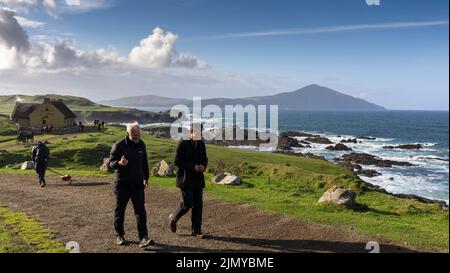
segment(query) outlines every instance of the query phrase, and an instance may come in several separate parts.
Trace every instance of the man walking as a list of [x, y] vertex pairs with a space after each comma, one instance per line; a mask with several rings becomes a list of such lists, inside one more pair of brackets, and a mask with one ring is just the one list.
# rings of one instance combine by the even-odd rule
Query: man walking
[[50, 154], [48, 147], [42, 142], [39, 141], [36, 146], [35, 145], [32, 149], [32, 158], [38, 178], [40, 187], [42, 187], [42, 188], [46, 186], [45, 175], [46, 170], [48, 165], [48, 162]]
[[177, 221], [187, 213], [192, 208], [191, 222], [192, 224], [192, 236], [203, 236], [201, 227], [202, 225], [203, 198], [203, 190], [205, 187], [204, 173], [206, 169], [208, 162], [205, 143], [201, 139], [201, 124], [193, 124], [190, 129], [189, 135], [191, 139], [187, 140], [182, 140], [179, 144], [176, 153], [175, 164], [178, 168], [176, 179], [177, 187], [181, 188], [182, 197], [182, 201], [176, 212], [170, 215], [170, 229], [175, 234], [176, 230]]
[[110, 167], [115, 170], [115, 189], [116, 203], [114, 217], [114, 225], [117, 235], [117, 245], [126, 245], [124, 226], [124, 220], [126, 208], [129, 201], [131, 199], [136, 217], [138, 233], [140, 242], [139, 246], [143, 248], [155, 243], [148, 238], [147, 221], [147, 215], [145, 207], [145, 189], [148, 185], [149, 171], [146, 147], [144, 143], [140, 138], [140, 127], [138, 123], [131, 123], [127, 125], [127, 136], [122, 140], [114, 144], [110, 156]]

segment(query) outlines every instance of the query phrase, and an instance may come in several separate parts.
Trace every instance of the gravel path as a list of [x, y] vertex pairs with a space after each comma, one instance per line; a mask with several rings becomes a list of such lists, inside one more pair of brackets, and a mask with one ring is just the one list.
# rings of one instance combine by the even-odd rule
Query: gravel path
[[[203, 239], [190, 236], [190, 214], [179, 221], [177, 234], [171, 233], [168, 227], [168, 216], [178, 205], [180, 198], [179, 193], [152, 186], [146, 192], [146, 203], [150, 236], [156, 241], [156, 245], [145, 250], [138, 248], [136, 225], [131, 203], [127, 210], [125, 225], [127, 239], [132, 241], [130, 245], [124, 247], [114, 246], [115, 236], [113, 225], [113, 216], [114, 198], [112, 181], [103, 178], [83, 177], [69, 185], [55, 176], [48, 177], [48, 185], [44, 190], [38, 187], [36, 178], [32, 176], [13, 174], [0, 174], [0, 202], [12, 209], [24, 212], [42, 222], [56, 234], [55, 239], [65, 244], [70, 241], [78, 241], [82, 252], [167, 252], [331, 252], [366, 252], [365, 247], [370, 238], [341, 230], [337, 227], [306, 222], [273, 213], [261, 212], [247, 205], [232, 204], [205, 196], [204, 209], [204, 230], [209, 236]], [[410, 252], [411, 250], [393, 245], [381, 244], [381, 252]]]

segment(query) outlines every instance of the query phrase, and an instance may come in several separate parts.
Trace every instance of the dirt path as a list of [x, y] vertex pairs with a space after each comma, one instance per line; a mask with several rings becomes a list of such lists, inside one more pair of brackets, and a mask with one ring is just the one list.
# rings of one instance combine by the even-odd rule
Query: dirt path
[[[204, 229], [211, 237], [207, 239], [201, 239], [189, 236], [190, 224], [190, 215], [186, 215], [179, 223], [177, 235], [170, 233], [168, 226], [168, 215], [177, 207], [180, 197], [178, 193], [152, 186], [147, 190], [146, 197], [150, 236], [155, 239], [156, 245], [145, 250], [155, 252], [280, 252], [366, 252], [365, 247], [370, 238], [345, 232], [336, 227], [305, 222], [275, 214], [259, 211], [247, 205], [231, 204], [205, 196]], [[127, 233], [127, 239], [135, 241], [127, 247], [114, 246], [115, 235], [112, 223], [114, 201], [113, 186], [110, 180], [89, 177], [81, 178], [70, 185], [62, 182], [55, 176], [48, 178], [48, 186], [44, 189], [39, 188], [34, 176], [0, 174], [0, 201], [11, 209], [21, 211], [40, 220], [50, 229], [55, 231], [57, 240], [64, 243], [71, 241], [79, 242], [82, 252], [143, 252], [138, 248], [136, 226], [131, 204], [127, 210], [125, 226]], [[410, 250], [396, 246], [382, 244], [381, 250], [385, 252], [409, 252]]]

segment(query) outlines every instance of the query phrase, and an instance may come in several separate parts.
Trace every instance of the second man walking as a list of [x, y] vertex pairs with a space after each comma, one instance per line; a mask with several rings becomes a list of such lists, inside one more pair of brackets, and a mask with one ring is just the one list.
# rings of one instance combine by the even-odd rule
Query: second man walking
[[203, 194], [203, 190], [205, 187], [205, 182], [204, 173], [207, 167], [208, 161], [205, 144], [201, 139], [201, 124], [193, 124], [190, 129], [189, 136], [190, 136], [190, 140], [182, 140], [179, 144], [176, 153], [175, 164], [178, 168], [176, 176], [176, 185], [180, 188], [182, 196], [182, 201], [180, 205], [174, 213], [170, 215], [170, 228], [172, 232], [176, 233], [177, 221], [187, 213], [192, 208], [192, 216], [191, 220], [192, 224], [192, 236], [203, 236], [202, 231]]

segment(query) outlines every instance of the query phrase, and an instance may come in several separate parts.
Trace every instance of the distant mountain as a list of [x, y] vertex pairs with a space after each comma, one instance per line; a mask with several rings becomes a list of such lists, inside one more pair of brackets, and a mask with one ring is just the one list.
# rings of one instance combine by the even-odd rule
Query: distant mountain
[[[362, 99], [353, 97], [328, 88], [317, 85], [310, 85], [293, 92], [283, 93], [271, 96], [263, 96], [234, 99], [223, 98], [207, 99], [202, 101], [203, 105], [214, 104], [222, 107], [226, 105], [236, 105], [240, 104], [245, 106], [250, 104], [255, 105], [278, 105], [280, 109], [291, 110], [333, 111], [379, 111], [386, 110], [384, 107], [368, 102]], [[145, 96], [129, 97], [116, 100], [100, 102], [103, 104], [112, 106], [141, 107], [171, 107], [177, 104], [192, 105], [192, 100], [167, 98], [158, 96], [149, 95]]]
[[145, 95], [143, 96], [138, 96], [121, 98], [114, 100], [110, 100], [99, 102], [106, 105], [114, 106], [129, 107], [171, 107], [178, 104], [187, 104], [191, 102], [186, 99], [182, 99], [170, 98], [152, 95]]

